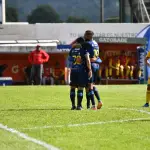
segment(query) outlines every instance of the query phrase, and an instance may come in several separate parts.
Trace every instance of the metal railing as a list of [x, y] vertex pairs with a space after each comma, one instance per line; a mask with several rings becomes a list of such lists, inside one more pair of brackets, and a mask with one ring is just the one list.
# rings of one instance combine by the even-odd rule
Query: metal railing
[[133, 11], [138, 22], [143, 23], [149, 23], [150, 21], [150, 15], [149, 15], [146, 7], [145, 4], [144, 0], [134, 0], [133, 3]]

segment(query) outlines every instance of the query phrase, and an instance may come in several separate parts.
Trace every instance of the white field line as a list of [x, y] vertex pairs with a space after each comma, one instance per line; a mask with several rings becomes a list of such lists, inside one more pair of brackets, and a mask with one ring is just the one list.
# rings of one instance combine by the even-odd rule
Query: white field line
[[30, 128], [19, 128], [22, 130], [32, 130], [41, 129], [56, 128], [71, 127], [78, 127], [82, 126], [97, 125], [105, 124], [118, 123], [129, 122], [138, 121], [142, 121], [150, 119], [150, 117], [148, 118], [137, 118], [133, 119], [119, 120], [104, 121], [96, 122], [85, 123], [77, 124], [73, 124], [63, 125], [49, 126], [36, 127]]
[[59, 150], [59, 149], [51, 145], [44, 142], [31, 137], [30, 137], [27, 135], [12, 128], [8, 128], [8, 127], [0, 123], [0, 129], [2, 129], [16, 135], [19, 137], [31, 142], [36, 144], [39, 145], [40, 145], [45, 148], [49, 150]]
[[[41, 129], [56, 128], [71, 127], [87, 126], [90, 125], [106, 124], [117, 123], [129, 122], [136, 121], [140, 121], [150, 119], [150, 117], [148, 118], [137, 118], [133, 119], [119, 120], [104, 121], [96, 122], [85, 123], [77, 124], [72, 124], [64, 125], [48, 126], [35, 127], [27, 128], [21, 128], [19, 129], [26, 130], [32, 130]], [[150, 115], [150, 112], [143, 110], [134, 109], [126, 108], [107, 108], [110, 109], [120, 110], [135, 111], [140, 113], [144, 113]]]
[[141, 113], [144, 113], [150, 115], [150, 112], [148, 111], [136, 109], [128, 108], [108, 108], [108, 109], [121, 110], [133, 111]]

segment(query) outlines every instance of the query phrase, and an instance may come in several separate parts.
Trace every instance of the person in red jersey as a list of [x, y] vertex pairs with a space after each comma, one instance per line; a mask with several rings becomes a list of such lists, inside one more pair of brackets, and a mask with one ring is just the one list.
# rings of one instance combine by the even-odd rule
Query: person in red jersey
[[31, 84], [34, 80], [36, 85], [41, 85], [42, 83], [42, 79], [43, 67], [43, 63], [44, 63], [48, 62], [49, 58], [49, 56], [45, 51], [41, 49], [40, 45], [37, 45], [35, 50], [30, 53], [28, 57], [29, 62], [32, 64], [31, 75], [30, 80]]

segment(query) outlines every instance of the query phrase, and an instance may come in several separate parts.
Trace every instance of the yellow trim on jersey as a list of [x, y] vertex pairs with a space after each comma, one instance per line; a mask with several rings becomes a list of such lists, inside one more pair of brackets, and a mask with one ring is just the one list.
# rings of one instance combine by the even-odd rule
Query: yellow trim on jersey
[[150, 51], [149, 51], [146, 56], [148, 58], [150, 58]]

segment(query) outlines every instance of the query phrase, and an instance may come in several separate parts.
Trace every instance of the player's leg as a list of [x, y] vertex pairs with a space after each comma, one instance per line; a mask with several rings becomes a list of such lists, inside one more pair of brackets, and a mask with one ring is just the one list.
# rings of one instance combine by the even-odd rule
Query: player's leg
[[142, 74], [142, 72], [140, 68], [138, 68], [137, 73], [138, 78], [140, 81]]
[[129, 78], [130, 70], [130, 66], [126, 66], [125, 69], [126, 67], [126, 77], [124, 78], [128, 79]]
[[50, 84], [53, 85], [54, 85], [54, 78], [52, 77], [50, 77]]
[[112, 69], [113, 68], [109, 67], [109, 77], [111, 80], [112, 76]]
[[109, 73], [108, 67], [106, 65], [105, 70], [105, 75], [106, 79], [108, 79]]
[[148, 67], [147, 66], [148, 76], [148, 82], [146, 94], [146, 102], [144, 106], [142, 107], [149, 107], [150, 99], [150, 68]]
[[35, 74], [35, 65], [32, 65], [30, 77], [30, 82], [29, 80], [30, 84], [34, 84], [33, 83], [35, 79], [34, 80]]
[[87, 104], [87, 109], [90, 109], [90, 101], [89, 88], [87, 87], [85, 88], [86, 92], [86, 96]]
[[75, 87], [73, 86], [71, 86], [70, 91], [70, 101], [71, 99], [72, 106], [71, 110], [75, 110], [76, 109], [75, 100], [75, 95], [76, 97], [75, 92]]
[[36, 69], [37, 83], [35, 84], [40, 85], [42, 84], [42, 80], [43, 68], [43, 64], [39, 65], [38, 66], [37, 64]]
[[72, 105], [72, 106], [71, 110], [75, 110], [76, 108], [75, 101], [76, 93], [75, 95], [75, 90], [77, 83], [76, 79], [77, 77], [77, 72], [71, 71], [70, 78], [70, 87], [71, 85], [70, 92], [70, 98]]
[[77, 110], [82, 110], [82, 106], [83, 92], [83, 87], [78, 87], [77, 96]]
[[90, 98], [92, 105], [92, 110], [96, 110], [97, 108], [95, 102], [94, 96], [93, 83], [93, 79], [94, 79], [92, 74], [92, 77], [89, 81], [88, 86], [89, 90], [89, 94], [88, 94]]
[[45, 85], [46, 85], [46, 77], [43, 77], [42, 80], [42, 84]]
[[93, 86], [94, 95], [95, 95], [98, 101], [97, 109], [101, 109], [101, 108], [103, 104], [100, 97], [100, 94], [97, 88], [95, 87], [97, 86]]
[[124, 79], [124, 66], [122, 65], [121, 64], [120, 69], [121, 78]]
[[102, 102], [100, 98], [100, 95], [98, 90], [94, 84], [95, 82], [96, 84], [97, 75], [97, 71], [99, 70], [95, 69], [93, 72], [92, 76], [94, 77], [92, 77], [93, 79], [92, 83], [93, 81], [93, 88], [94, 94], [98, 101], [98, 105], [97, 107], [99, 110], [102, 106]]
[[116, 68], [116, 78], [119, 78], [120, 72], [120, 67], [117, 63]]
[[133, 75], [135, 67], [132, 65], [130, 68], [130, 78], [133, 79]]

